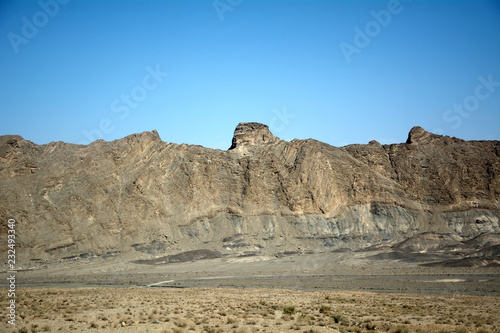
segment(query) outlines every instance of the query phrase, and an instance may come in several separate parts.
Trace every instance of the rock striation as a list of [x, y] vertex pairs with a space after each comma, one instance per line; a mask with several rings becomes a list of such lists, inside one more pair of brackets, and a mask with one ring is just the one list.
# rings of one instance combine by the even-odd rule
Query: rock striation
[[39, 146], [16, 135], [0, 136], [0, 198], [1, 234], [7, 234], [7, 218], [16, 218], [19, 259], [26, 264], [65, 258], [126, 255], [141, 259], [175, 255], [184, 251], [207, 250], [227, 255], [274, 254], [289, 251], [322, 251], [343, 248], [355, 249], [387, 242], [399, 242], [423, 232], [449, 234], [463, 242], [485, 233], [500, 233], [500, 141], [469, 141], [432, 134], [419, 127], [411, 129], [406, 143], [382, 145], [377, 142], [336, 147], [312, 139], [284, 141], [274, 136], [266, 125], [255, 123], [240, 123], [236, 128], [231, 147], [225, 151], [190, 145], [163, 142], [156, 131], [132, 135], [110, 142], [99, 140], [85, 146], [58, 142]]

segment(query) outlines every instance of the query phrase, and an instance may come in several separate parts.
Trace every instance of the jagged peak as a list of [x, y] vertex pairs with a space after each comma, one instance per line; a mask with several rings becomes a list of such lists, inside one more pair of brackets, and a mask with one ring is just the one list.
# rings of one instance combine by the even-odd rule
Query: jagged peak
[[427, 144], [432, 143], [451, 144], [461, 142], [465, 142], [465, 140], [454, 137], [445, 136], [432, 133], [425, 130], [419, 126], [414, 126], [410, 131], [406, 143], [409, 144]]
[[151, 131], [146, 131], [129, 135], [123, 139], [130, 140], [145, 140], [152, 141], [161, 140], [161, 139], [157, 131], [155, 129]]
[[427, 131], [422, 128], [423, 127], [418, 126], [414, 126], [410, 131], [406, 142], [408, 144], [421, 144], [430, 143], [438, 139], [443, 137], [442, 135], [438, 135]]
[[233, 135], [232, 144], [229, 150], [234, 149], [238, 147], [250, 145], [255, 145], [262, 144], [275, 141], [277, 138], [272, 134], [267, 125], [261, 123], [253, 122], [242, 122], [237, 125]]

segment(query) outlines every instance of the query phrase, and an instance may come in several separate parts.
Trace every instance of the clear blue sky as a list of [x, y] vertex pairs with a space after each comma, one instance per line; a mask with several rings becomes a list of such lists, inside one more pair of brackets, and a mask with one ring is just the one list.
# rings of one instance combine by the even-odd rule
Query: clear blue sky
[[38, 144], [59, 141], [81, 143], [100, 137], [108, 141], [155, 128], [165, 142], [197, 144], [220, 149], [229, 148], [235, 126], [240, 122], [255, 121], [268, 124], [274, 134], [286, 140], [314, 138], [336, 146], [377, 140], [383, 143], [404, 142], [411, 127], [419, 125], [430, 131], [471, 140], [500, 140], [500, 1], [281, 1], [235, 0], [204, 1], [40, 1], [2, 1], [0, 7], [0, 134], [18, 134]]

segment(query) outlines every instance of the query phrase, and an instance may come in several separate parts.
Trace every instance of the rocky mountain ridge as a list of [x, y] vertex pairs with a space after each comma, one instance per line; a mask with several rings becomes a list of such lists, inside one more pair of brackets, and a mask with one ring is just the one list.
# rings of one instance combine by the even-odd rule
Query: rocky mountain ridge
[[430, 133], [417, 126], [411, 129], [406, 143], [382, 145], [377, 142], [336, 147], [312, 139], [284, 141], [274, 136], [266, 125], [255, 123], [240, 123], [236, 128], [231, 147], [225, 151], [190, 145], [163, 142], [156, 131], [135, 134], [110, 142], [99, 140], [85, 146], [59, 142], [37, 145], [18, 136], [0, 136], [0, 198], [1, 234], [6, 233], [7, 218], [16, 218], [20, 260], [34, 262], [86, 256], [112, 256], [126, 254], [139, 259], [173, 255], [186, 251], [203, 250], [216, 251], [224, 255], [273, 254], [289, 251], [321, 251], [346, 248], [356, 249], [386, 242], [398, 242], [423, 232], [450, 233], [464, 241], [485, 233], [500, 233], [500, 141], [468, 141]]

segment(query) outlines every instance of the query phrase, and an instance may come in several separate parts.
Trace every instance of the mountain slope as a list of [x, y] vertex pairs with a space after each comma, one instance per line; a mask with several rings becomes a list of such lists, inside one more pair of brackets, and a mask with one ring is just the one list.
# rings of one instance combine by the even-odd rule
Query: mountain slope
[[381, 145], [373, 141], [366, 145], [352, 145], [338, 148], [312, 139], [285, 141], [273, 136], [266, 125], [255, 123], [241, 123], [237, 126], [230, 150], [224, 151], [189, 145], [163, 142], [156, 131], [146, 132], [110, 142], [99, 140], [86, 146], [55, 142], [44, 145], [37, 145], [18, 136], [0, 136], [0, 216], [3, 216], [1, 233], [6, 234], [7, 218], [15, 218], [20, 259], [54, 260], [66, 257], [128, 254], [140, 258], [149, 258], [153, 255], [170, 255], [185, 251], [205, 249], [227, 254], [258, 253], [273, 254], [288, 251], [320, 251], [344, 247], [358, 248], [386, 241], [396, 242], [426, 231], [456, 234], [466, 240], [484, 233], [500, 233], [500, 141], [468, 141], [432, 134], [417, 126], [411, 130], [406, 144]]

